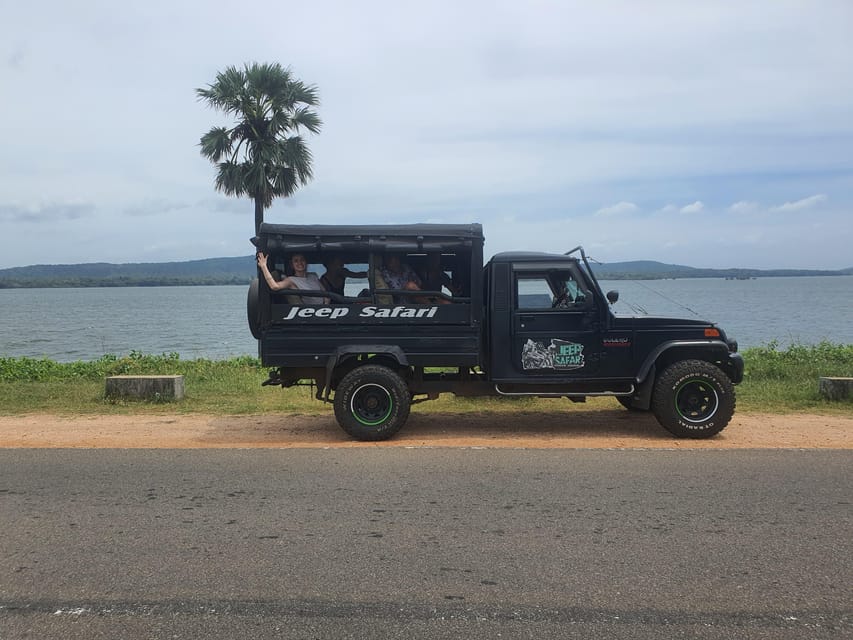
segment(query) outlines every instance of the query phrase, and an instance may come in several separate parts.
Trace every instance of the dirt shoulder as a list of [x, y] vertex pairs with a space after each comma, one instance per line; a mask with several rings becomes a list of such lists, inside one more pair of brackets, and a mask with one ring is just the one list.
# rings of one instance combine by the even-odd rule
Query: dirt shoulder
[[744, 449], [766, 448], [853, 449], [853, 418], [815, 415], [738, 414], [721, 434], [708, 440], [683, 440], [670, 437], [650, 415], [607, 410], [558, 414], [540, 412], [505, 414], [413, 414], [404, 429], [392, 440], [378, 443], [362, 443], [351, 440], [337, 425], [333, 416], [267, 415], [248, 416], [174, 415], [63, 416], [36, 414], [20, 416], [0, 416], [0, 448], [288, 448], [415, 447], [549, 448], [568, 449], [593, 448]]

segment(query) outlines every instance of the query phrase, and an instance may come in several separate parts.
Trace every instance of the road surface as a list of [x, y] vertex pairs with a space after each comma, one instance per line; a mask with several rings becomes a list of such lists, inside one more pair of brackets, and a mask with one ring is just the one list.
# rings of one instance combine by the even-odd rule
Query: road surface
[[499, 638], [837, 638], [853, 636], [853, 483], [851, 450], [557, 450], [387, 447], [344, 449], [80, 449], [7, 449], [0, 452], [0, 638]]

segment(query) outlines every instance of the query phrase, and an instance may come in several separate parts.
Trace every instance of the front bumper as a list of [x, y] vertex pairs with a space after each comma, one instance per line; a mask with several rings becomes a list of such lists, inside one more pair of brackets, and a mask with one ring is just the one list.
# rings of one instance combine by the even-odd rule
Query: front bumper
[[744, 373], [744, 360], [740, 353], [730, 353], [728, 357], [728, 370], [727, 372], [733, 384], [738, 384], [743, 381]]

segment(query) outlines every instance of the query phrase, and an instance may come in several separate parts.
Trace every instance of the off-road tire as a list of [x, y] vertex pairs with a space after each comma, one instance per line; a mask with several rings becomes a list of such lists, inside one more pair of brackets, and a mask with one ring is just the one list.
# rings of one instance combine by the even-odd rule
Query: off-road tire
[[388, 439], [398, 432], [408, 418], [411, 401], [411, 395], [408, 387], [402, 377], [388, 367], [368, 364], [356, 368], [346, 374], [337, 386], [334, 398], [334, 408], [337, 421], [343, 430], [355, 439], [363, 441], [376, 441]]
[[712, 437], [724, 429], [732, 418], [735, 408], [735, 398], [734, 387], [727, 375], [713, 364], [699, 360], [683, 360], [675, 363], [666, 368], [656, 381], [653, 394], [652, 407], [658, 422], [668, 431], [677, 437], [699, 439]]

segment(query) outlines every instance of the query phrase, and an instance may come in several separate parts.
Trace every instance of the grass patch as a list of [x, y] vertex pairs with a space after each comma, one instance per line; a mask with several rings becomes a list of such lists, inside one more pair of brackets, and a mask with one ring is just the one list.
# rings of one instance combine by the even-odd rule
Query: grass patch
[[853, 408], [853, 399], [837, 402], [831, 402], [821, 397], [818, 390], [820, 377], [853, 377], [853, 345], [841, 345], [825, 342], [814, 345], [792, 345], [782, 351], [775, 341], [764, 346], [748, 349], [744, 353], [746, 368], [744, 381], [737, 389], [739, 407], [749, 411], [838, 413], [850, 415]]
[[[246, 414], [277, 413], [326, 414], [331, 408], [314, 399], [312, 387], [298, 387], [287, 389], [260, 387], [268, 374], [257, 358], [243, 357], [226, 360], [181, 360], [177, 354], [148, 355], [132, 352], [126, 357], [105, 356], [97, 360], [60, 363], [46, 359], [20, 358], [0, 358], [0, 413], [8, 415], [27, 413], [92, 414], [171, 413]], [[830, 402], [821, 398], [818, 392], [818, 377], [823, 376], [853, 377], [853, 345], [839, 345], [826, 342], [816, 345], [796, 345], [780, 350], [777, 342], [743, 352], [746, 363], [745, 381], [737, 388], [739, 411], [751, 412], [852, 414], [853, 400]], [[595, 398], [584, 404], [573, 404], [564, 399], [455, 398], [452, 394], [443, 394], [438, 400], [415, 405], [414, 412], [493, 413], [611, 409], [619, 406], [613, 398]], [[118, 401], [104, 397], [104, 379], [111, 375], [184, 375], [186, 398], [177, 402]]]

